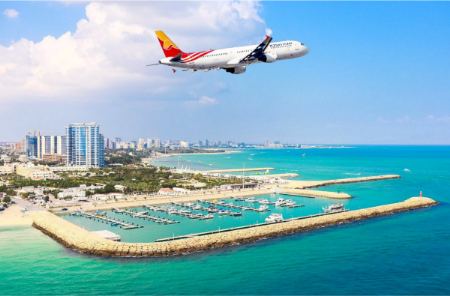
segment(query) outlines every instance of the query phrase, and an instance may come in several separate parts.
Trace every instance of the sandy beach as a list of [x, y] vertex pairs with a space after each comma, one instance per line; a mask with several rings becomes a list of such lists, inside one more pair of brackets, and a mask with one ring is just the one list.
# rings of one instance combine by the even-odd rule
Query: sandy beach
[[12, 205], [0, 213], [0, 228], [2, 227], [21, 226], [31, 226], [32, 222], [32, 219], [29, 212], [25, 213], [21, 212], [21, 207], [17, 205]]

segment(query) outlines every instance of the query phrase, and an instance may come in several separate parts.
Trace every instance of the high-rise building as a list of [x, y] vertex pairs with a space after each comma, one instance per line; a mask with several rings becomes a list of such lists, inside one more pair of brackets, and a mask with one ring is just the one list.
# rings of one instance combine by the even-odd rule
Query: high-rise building
[[49, 156], [57, 156], [60, 158], [66, 154], [66, 136], [41, 136], [40, 133], [28, 134], [25, 138], [25, 145], [24, 150], [28, 158], [36, 158], [41, 160]]
[[33, 135], [27, 135], [25, 139], [25, 151], [28, 158], [37, 158], [38, 154], [37, 149], [37, 136]]
[[67, 147], [67, 166], [104, 167], [104, 140], [103, 136], [100, 132], [99, 126], [95, 123], [74, 123], [66, 127]]
[[41, 136], [39, 133], [36, 138], [36, 142], [37, 152], [36, 154], [38, 159], [43, 159], [47, 156], [58, 155], [63, 156], [61, 155], [66, 155], [66, 136]]
[[144, 148], [148, 148], [146, 146], [146, 142], [144, 138], [139, 138], [137, 144], [137, 150], [140, 151], [144, 150]]

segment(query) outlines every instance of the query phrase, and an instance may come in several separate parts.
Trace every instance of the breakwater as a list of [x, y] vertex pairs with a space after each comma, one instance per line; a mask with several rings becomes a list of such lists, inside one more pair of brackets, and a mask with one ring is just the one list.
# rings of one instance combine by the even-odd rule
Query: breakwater
[[144, 243], [132, 243], [108, 241], [47, 211], [34, 212], [33, 217], [33, 226], [67, 247], [82, 253], [101, 256], [128, 257], [154, 257], [180, 255], [257, 241], [257, 240], [300, 232], [366, 219], [373, 217], [382, 216], [435, 205], [436, 201], [430, 198], [420, 197], [413, 197], [404, 201], [396, 203], [320, 216], [271, 224], [267, 224], [236, 230], [186, 238], [172, 241]]
[[274, 169], [275, 168], [267, 167], [263, 167], [259, 168], [246, 168], [226, 169], [217, 169], [213, 170], [201, 171], [202, 173], [211, 174], [221, 174], [228, 173], [251, 172], [266, 171], [270, 171]]
[[301, 196], [315, 198], [322, 198], [341, 199], [350, 199], [351, 197], [352, 196], [347, 193], [339, 192], [323, 191], [319, 190], [297, 189], [285, 189], [278, 192], [281, 194], [286, 195], [297, 196]]
[[294, 180], [290, 181], [282, 187], [290, 188], [303, 189], [308, 188], [312, 188], [330, 185], [335, 185], [353, 183], [365, 182], [374, 181], [378, 181], [392, 179], [399, 179], [401, 175], [388, 174], [390, 175], [382, 175], [362, 177], [349, 178], [335, 179], [330, 180], [308, 181], [300, 181]]

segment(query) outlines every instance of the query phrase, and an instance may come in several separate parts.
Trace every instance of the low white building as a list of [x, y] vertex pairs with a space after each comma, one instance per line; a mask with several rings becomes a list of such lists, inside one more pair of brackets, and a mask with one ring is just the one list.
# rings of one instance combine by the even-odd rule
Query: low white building
[[80, 198], [85, 198], [86, 196], [86, 190], [80, 187], [74, 187], [70, 188], [67, 188], [58, 193], [57, 196], [60, 199], [64, 199], [70, 197], [75, 198], [73, 199]]
[[0, 166], [0, 175], [5, 175], [14, 173], [14, 166], [12, 165], [2, 165], [4, 166]]
[[18, 194], [25, 194], [23, 193], [33, 194], [36, 196], [42, 196], [44, 195], [44, 191], [48, 188], [42, 187], [27, 186], [23, 187], [18, 190], [17, 191]]
[[7, 163], [11, 162], [11, 157], [5, 154], [4, 154], [0, 156], [0, 160], [5, 161], [3, 162]]
[[174, 193], [178, 193], [185, 194], [190, 192], [190, 190], [184, 188], [174, 187], [173, 190]]
[[48, 168], [54, 172], [71, 172], [78, 171], [85, 172], [89, 170], [89, 168], [82, 166], [84, 167], [76, 166], [53, 166]]
[[118, 185], [114, 185], [114, 189], [117, 190], [122, 191], [120, 192], [124, 192], [126, 188], [127, 187], [119, 184]]
[[92, 200], [97, 201], [118, 200], [122, 200], [127, 198], [126, 197], [124, 194], [120, 193], [110, 193], [108, 194], [94, 194], [91, 198]]
[[54, 180], [60, 179], [60, 177], [51, 171], [49, 169], [47, 166], [35, 166], [35, 165], [31, 163], [26, 163], [28, 164], [21, 164], [16, 166], [15, 170], [16, 174], [34, 180], [45, 180], [49, 179]]

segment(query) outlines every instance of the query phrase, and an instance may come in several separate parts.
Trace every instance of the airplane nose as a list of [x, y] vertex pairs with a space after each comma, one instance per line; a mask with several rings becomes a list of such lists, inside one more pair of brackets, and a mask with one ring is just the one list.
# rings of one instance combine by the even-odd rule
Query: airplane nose
[[309, 53], [309, 49], [305, 46], [303, 46], [302, 53], [304, 55], [308, 54]]

